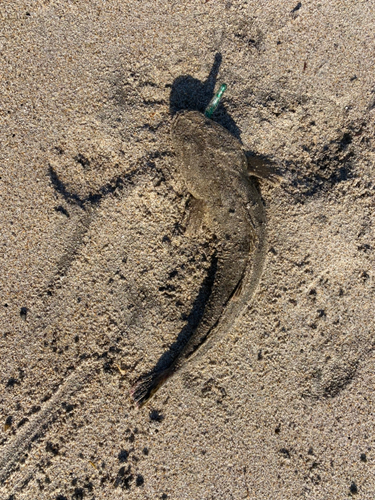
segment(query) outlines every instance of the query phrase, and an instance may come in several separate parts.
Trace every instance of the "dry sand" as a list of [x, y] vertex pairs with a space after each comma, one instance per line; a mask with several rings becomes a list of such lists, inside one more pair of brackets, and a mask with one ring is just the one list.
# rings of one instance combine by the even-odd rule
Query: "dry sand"
[[[5, 500], [38, 499], [176, 499], [338, 500], [375, 498], [374, 366], [375, 274], [374, 225], [375, 1], [184, 1], [6, 1], [0, 4], [1, 174], [1, 336], [0, 397], [1, 403], [0, 498]], [[174, 158], [170, 140], [171, 113], [183, 108], [204, 109], [215, 86], [224, 81], [229, 85], [222, 105], [214, 117], [240, 139], [248, 151], [271, 158], [284, 177], [279, 187], [259, 183], [268, 216], [267, 262], [255, 295], [227, 335], [165, 384], [146, 408], [136, 409], [129, 398], [129, 386], [167, 350], [183, 326], [206, 271], [204, 234], [192, 239], [185, 233], [188, 195]]]

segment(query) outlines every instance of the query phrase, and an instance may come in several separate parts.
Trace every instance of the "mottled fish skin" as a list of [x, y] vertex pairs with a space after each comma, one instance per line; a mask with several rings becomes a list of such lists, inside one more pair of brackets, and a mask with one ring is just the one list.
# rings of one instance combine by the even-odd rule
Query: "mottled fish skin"
[[140, 405], [147, 401], [167, 378], [181, 368], [192, 355], [206, 350], [211, 333], [216, 337], [216, 332], [233, 324], [234, 316], [240, 312], [249, 300], [259, 278], [264, 259], [264, 241], [265, 222], [264, 211], [259, 194], [250, 180], [247, 168], [247, 159], [239, 141], [220, 125], [196, 111], [188, 111], [177, 114], [172, 125], [172, 140], [180, 171], [189, 192], [197, 202], [192, 205], [198, 207], [205, 222], [218, 239], [215, 279], [200, 322], [167, 369], [159, 373], [153, 372], [140, 378], [132, 393], [134, 400]]
[[203, 208], [205, 221], [218, 240], [217, 267], [214, 284], [200, 323], [181, 352], [176, 362], [176, 367], [181, 366], [187, 358], [196, 350], [219, 319], [226, 305], [243, 277], [250, 254], [254, 247], [256, 236], [253, 223], [248, 210], [250, 183], [247, 167], [247, 161], [238, 140], [220, 125], [198, 112], [186, 112], [178, 115], [173, 123], [172, 138], [174, 149], [179, 161], [179, 169], [189, 192], [195, 199], [200, 201]]

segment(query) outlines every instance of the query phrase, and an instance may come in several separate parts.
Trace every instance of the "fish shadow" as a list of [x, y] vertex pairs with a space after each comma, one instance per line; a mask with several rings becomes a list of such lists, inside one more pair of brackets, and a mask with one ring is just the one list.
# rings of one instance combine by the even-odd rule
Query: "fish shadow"
[[[216, 53], [213, 65], [207, 79], [203, 82], [189, 75], [183, 75], [176, 78], [172, 85], [170, 97], [170, 112], [172, 116], [178, 112], [183, 111], [197, 111], [204, 113], [205, 109], [214, 95], [217, 78], [222, 60], [222, 53]], [[213, 120], [219, 123], [229, 131], [233, 135], [240, 140], [241, 131], [237, 126], [235, 122], [231, 117], [223, 102], [221, 102], [218, 107], [213, 116]]]
[[[199, 111], [203, 114], [208, 104], [214, 95], [217, 78], [222, 60], [221, 54], [217, 53], [212, 67], [207, 79], [203, 82], [189, 75], [180, 76], [173, 81], [170, 97], [170, 112], [172, 116], [181, 111]], [[214, 283], [217, 270], [218, 257], [214, 253], [206, 277], [203, 281], [186, 321], [186, 323], [179, 333], [175, 341], [166, 352], [164, 352], [148, 375], [150, 376], [162, 373], [172, 365], [176, 361], [201, 321], [204, 315], [205, 309], [211, 294]], [[241, 132], [229, 114], [222, 101], [214, 114], [213, 120], [219, 123], [224, 127], [241, 142], [240, 136]], [[186, 357], [190, 357], [205, 341], [209, 333], [196, 345], [192, 351], [186, 354]], [[250, 151], [249, 155], [254, 155]]]
[[[181, 330], [178, 335], [176, 340], [165, 353], [163, 353], [153, 368], [151, 373], [159, 373], [165, 370], [177, 359], [192, 335], [198, 326], [204, 314], [208, 299], [210, 297], [215, 280], [217, 270], [218, 258], [214, 252], [206, 277], [203, 281], [186, 321], [186, 325]], [[204, 341], [208, 334], [203, 338], [200, 344], [196, 345], [194, 349], [189, 353], [188, 358]]]
[[[172, 116], [181, 111], [197, 111], [204, 113], [205, 110], [215, 93], [215, 87], [217, 83], [217, 78], [222, 60], [222, 53], [216, 53], [213, 65], [207, 79], [203, 82], [189, 75], [183, 75], [176, 78], [171, 86], [170, 103], [169, 109]], [[229, 113], [225, 105], [225, 98], [223, 103], [222, 100], [214, 113], [212, 119], [224, 127], [243, 145], [241, 138], [241, 131]], [[255, 154], [253, 151], [244, 149], [245, 155], [253, 161], [263, 162], [268, 164], [272, 164], [272, 158], [262, 155]]]
[[[176, 78], [172, 84], [170, 98], [170, 112], [172, 116], [181, 111], [197, 111], [204, 113], [207, 106], [214, 95], [217, 78], [222, 60], [222, 55], [217, 53], [212, 67], [207, 79], [203, 82], [189, 75], [183, 75]], [[185, 326], [180, 331], [175, 341], [166, 352], [163, 353], [149, 374], [157, 374], [163, 372], [175, 362], [198, 326], [203, 317], [205, 309], [213, 287], [217, 270], [218, 257], [214, 254], [206, 276], [203, 281], [195, 300], [187, 317]], [[239, 139], [240, 137], [240, 130], [230, 116], [223, 103], [221, 102], [213, 118]]]

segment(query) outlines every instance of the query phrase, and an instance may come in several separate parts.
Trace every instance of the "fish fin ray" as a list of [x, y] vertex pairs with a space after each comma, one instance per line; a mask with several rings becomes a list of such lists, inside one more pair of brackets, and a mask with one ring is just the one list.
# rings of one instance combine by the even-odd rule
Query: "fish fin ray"
[[169, 377], [173, 372], [168, 368], [168, 369], [158, 372], [153, 371], [143, 375], [137, 380], [130, 392], [130, 395], [137, 405], [139, 407], [143, 406], [157, 391], [164, 383]]

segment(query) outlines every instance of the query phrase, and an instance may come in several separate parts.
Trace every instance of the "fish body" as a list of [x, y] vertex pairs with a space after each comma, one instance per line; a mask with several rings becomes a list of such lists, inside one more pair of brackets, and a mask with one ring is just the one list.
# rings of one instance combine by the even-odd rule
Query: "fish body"
[[249, 300], [259, 278], [264, 259], [265, 215], [262, 202], [259, 194], [249, 177], [248, 162], [240, 142], [222, 126], [196, 111], [188, 111], [177, 114], [172, 124], [172, 142], [179, 164], [179, 170], [194, 201], [193, 209], [199, 212], [197, 219], [203, 219], [217, 238], [213, 283], [199, 323], [185, 340], [169, 366], [161, 371], [154, 371], [140, 378], [132, 393], [134, 400], [140, 405], [147, 401], [166, 379], [182, 367], [193, 354], [204, 352], [208, 347], [211, 336], [217, 338], [232, 325], [235, 318]]

